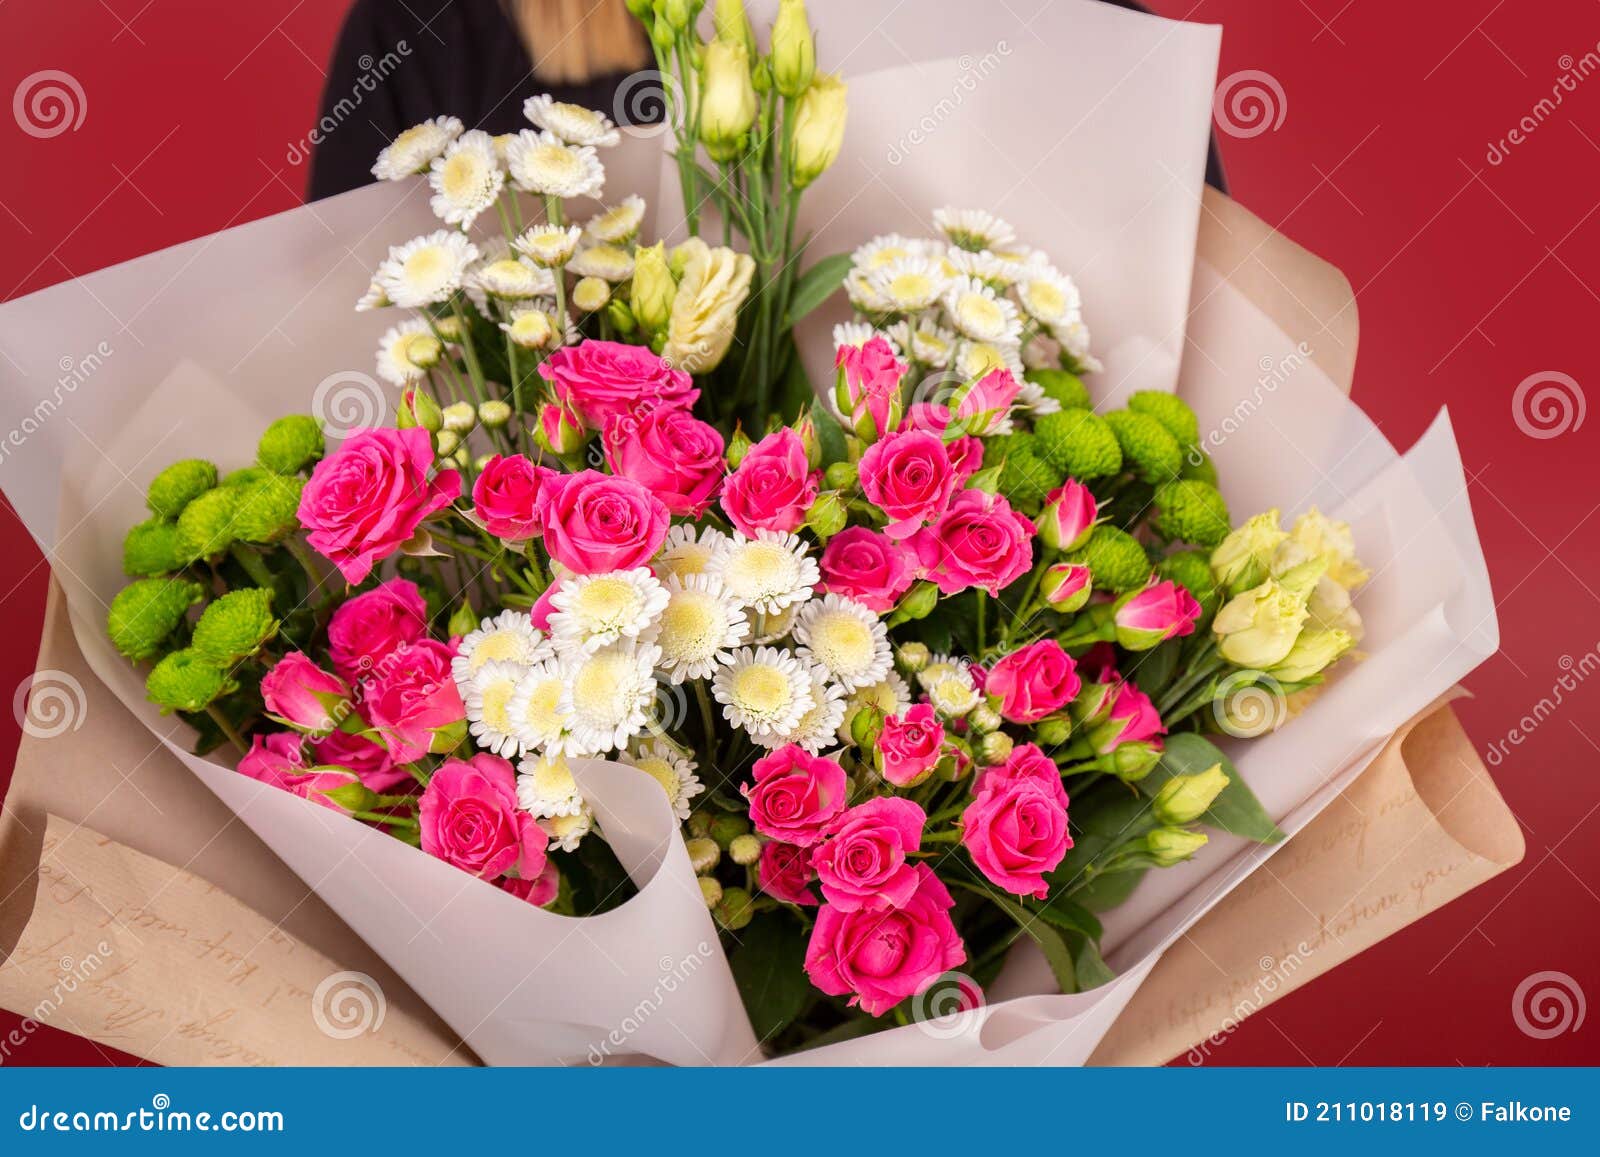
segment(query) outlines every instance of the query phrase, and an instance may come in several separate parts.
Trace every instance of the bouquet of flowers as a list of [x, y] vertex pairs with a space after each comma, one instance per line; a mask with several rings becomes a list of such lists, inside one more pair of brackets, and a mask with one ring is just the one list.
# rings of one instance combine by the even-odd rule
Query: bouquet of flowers
[[[601, 113], [535, 97], [523, 132], [497, 139], [441, 117], [402, 133], [373, 166], [379, 178], [426, 182], [442, 228], [392, 248], [357, 308], [405, 311], [380, 341], [377, 373], [400, 389], [395, 423], [329, 433], [308, 413], [273, 421], [251, 463], [183, 459], [157, 474], [122, 551], [129, 582], [108, 609], [110, 639], [147, 672], [148, 698], [196, 725], [202, 751], [235, 747], [239, 772], [371, 825], [529, 903], [576, 918], [612, 911], [635, 893], [574, 764], [597, 757], [635, 768], [637, 793], [665, 795], [758, 1036], [778, 1053], [980, 1003], [1019, 940], [1038, 946], [1062, 994], [1105, 984], [1101, 920], [1149, 871], [1189, 860], [1214, 828], [1266, 843], [1282, 835], [1211, 735], [1258, 736], [1290, 720], [1362, 637], [1352, 595], [1366, 578], [1348, 526], [1309, 510], [1286, 527], [1276, 509], [1234, 523], [1190, 407], [1169, 392], [1135, 391], [1122, 409], [1096, 410], [1083, 380], [1097, 369], [1074, 280], [989, 211], [939, 209], [933, 238], [886, 236], [812, 264], [794, 230], [800, 194], [839, 154], [845, 86], [819, 73], [802, 0], [783, 0], [768, 54], [759, 53], [740, 4], [718, 4], [715, 38], [698, 40], [695, 4], [641, 2], [670, 95], [686, 206], [715, 205], [724, 236], [644, 244], [645, 201], [631, 192], [578, 224], [570, 201], [603, 195], [602, 153], [621, 134]], [[835, 380], [807, 381], [792, 328], [840, 285], [856, 316], [834, 329]]]

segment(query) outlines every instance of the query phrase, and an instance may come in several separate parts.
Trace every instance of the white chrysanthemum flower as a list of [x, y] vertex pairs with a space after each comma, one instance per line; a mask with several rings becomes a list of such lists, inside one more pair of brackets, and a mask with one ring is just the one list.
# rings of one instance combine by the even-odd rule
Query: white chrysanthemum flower
[[653, 740], [641, 745], [636, 754], [622, 754], [617, 761], [643, 771], [658, 783], [666, 794], [675, 815], [679, 821], [687, 820], [691, 812], [693, 798], [705, 790], [696, 775], [697, 765], [694, 760], [681, 754], [669, 744], [659, 740]]
[[661, 648], [660, 668], [675, 686], [691, 679], [710, 677], [717, 665], [731, 660], [731, 651], [745, 639], [750, 629], [743, 609], [725, 593], [720, 579], [703, 573], [668, 577], [665, 588], [667, 603], [656, 623], [655, 643]]
[[761, 530], [753, 540], [738, 532], [718, 545], [706, 572], [719, 577], [728, 594], [746, 608], [772, 615], [810, 598], [821, 575], [805, 541], [793, 533]]
[[891, 302], [880, 291], [874, 274], [860, 269], [852, 269], [846, 276], [843, 283], [847, 298], [857, 311], [867, 314], [878, 314], [891, 310]]
[[892, 343], [899, 349], [910, 349], [912, 358], [924, 367], [935, 369], [946, 368], [955, 352], [957, 336], [953, 331], [939, 325], [931, 317], [923, 317], [913, 329], [909, 321], [902, 320], [891, 326], [889, 333]]
[[1062, 407], [1058, 400], [1045, 394], [1043, 387], [1037, 383], [1020, 378], [1019, 390], [1014, 401], [1014, 409], [1023, 411], [1036, 418], [1060, 411]]
[[509, 335], [514, 344], [524, 348], [541, 349], [550, 345], [555, 332], [555, 326], [550, 312], [541, 307], [513, 309], [509, 321], [501, 323], [499, 327]]
[[392, 303], [407, 308], [419, 308], [447, 301], [461, 286], [465, 270], [480, 256], [477, 247], [458, 231], [439, 230], [431, 234], [415, 238], [401, 246], [391, 248], [389, 255], [379, 267], [375, 279]]
[[1025, 367], [1031, 369], [1047, 368], [1052, 369], [1060, 368], [1061, 345], [1048, 333], [1037, 333], [1024, 344], [1020, 355]]
[[553, 294], [555, 286], [553, 274], [547, 269], [537, 265], [527, 258], [505, 253], [480, 263], [469, 272], [466, 279], [466, 289], [481, 313], [488, 313], [479, 300], [489, 297], [511, 301], [521, 301]]
[[458, 137], [447, 146], [443, 154], [431, 162], [428, 180], [433, 193], [429, 203], [435, 215], [448, 224], [470, 228], [480, 214], [493, 206], [505, 182], [505, 173], [500, 167], [490, 135], [479, 130], [471, 130]]
[[1089, 352], [1090, 336], [1087, 326], [1080, 320], [1063, 326], [1055, 331], [1054, 335], [1061, 344], [1062, 348], [1077, 361], [1084, 372], [1099, 372], [1103, 367], [1102, 363]]
[[498, 755], [514, 758], [522, 753], [522, 745], [509, 710], [511, 700], [526, 670], [521, 664], [499, 661], [485, 663], [463, 681], [457, 680], [465, 706], [469, 729], [479, 746]]
[[852, 321], [835, 324], [832, 330], [832, 339], [835, 352], [848, 347], [861, 348], [875, 337], [884, 337], [898, 357], [901, 351], [901, 344], [890, 331], [880, 331], [867, 322]]
[[549, 268], [562, 266], [571, 259], [581, 237], [581, 228], [575, 225], [561, 226], [545, 224], [533, 226], [523, 232], [513, 243], [514, 248], [539, 266]]
[[1016, 282], [1015, 291], [1018, 301], [1026, 313], [1043, 325], [1052, 329], [1080, 320], [1081, 312], [1081, 296], [1079, 290], [1069, 277], [1050, 266], [1030, 267], [1024, 277]]
[[415, 318], [390, 328], [379, 340], [376, 367], [380, 377], [398, 386], [403, 387], [425, 376], [428, 370], [439, 362], [442, 346], [433, 334], [426, 320]]
[[665, 579], [673, 576], [684, 577], [706, 573], [719, 548], [728, 541], [727, 535], [711, 526], [698, 530], [692, 525], [680, 525], [670, 528], [663, 544], [653, 561], [656, 572]]
[[612, 284], [618, 284], [627, 280], [634, 274], [634, 257], [625, 249], [611, 244], [598, 244], [579, 251], [568, 264], [568, 269], [574, 276], [598, 278]]
[[936, 228], [954, 245], [965, 250], [977, 251], [985, 249], [996, 250], [1011, 245], [1016, 237], [1014, 230], [1008, 223], [985, 210], [959, 209], [947, 207], [934, 211], [933, 218]]
[[793, 734], [807, 711], [814, 705], [810, 688], [811, 680], [807, 669], [795, 655], [775, 647], [742, 647], [734, 653], [730, 663], [718, 668], [712, 680], [712, 695], [724, 708], [723, 715], [730, 724], [744, 729], [753, 737], [788, 736]]
[[938, 301], [946, 285], [946, 277], [938, 264], [924, 256], [917, 255], [900, 258], [876, 269], [869, 276], [875, 298], [888, 303], [888, 308], [898, 313], [912, 313], [924, 310]]
[[554, 648], [543, 632], [533, 626], [531, 618], [526, 612], [506, 610], [493, 617], [483, 619], [478, 628], [463, 637], [452, 660], [452, 673], [460, 685], [489, 662], [505, 662], [527, 668], [554, 657]]
[[609, 147], [620, 143], [620, 134], [612, 121], [600, 113], [576, 104], [557, 101], [547, 93], [526, 99], [523, 108], [524, 116], [535, 126], [552, 134], [568, 144], [582, 146]]
[[937, 245], [921, 239], [909, 239], [895, 232], [875, 237], [858, 247], [851, 255], [852, 266], [864, 272], [869, 273], [904, 258], [914, 256], [936, 256], [939, 250]]
[[584, 225], [585, 232], [598, 241], [610, 244], [621, 244], [632, 238], [639, 230], [646, 208], [645, 199], [630, 193], [622, 202], [591, 217]]
[[524, 758], [518, 766], [517, 793], [519, 806], [541, 820], [580, 815], [587, 806], [566, 759], [562, 754]]
[[963, 717], [979, 704], [980, 697], [969, 678], [957, 675], [949, 675], [926, 686], [928, 700], [938, 714], [947, 719], [953, 720]]
[[848, 691], [877, 683], [886, 676], [891, 667], [892, 657], [886, 629], [876, 613], [853, 600], [831, 593], [800, 607], [793, 629], [793, 636], [801, 646], [800, 653], [821, 666]]
[[570, 754], [599, 755], [622, 747], [633, 737], [645, 729], [650, 718], [657, 687], [653, 673], [662, 653], [657, 645], [625, 639], [593, 653], [576, 653], [571, 657], [559, 709], [568, 718]]
[[365, 292], [357, 302], [355, 308], [357, 312], [364, 312], [380, 308], [384, 308], [393, 304], [389, 299], [382, 286], [374, 280]]
[[819, 664], [806, 664], [810, 687], [811, 704], [791, 733], [782, 736], [776, 733], [752, 737], [754, 742], [763, 747], [773, 748], [793, 743], [814, 754], [837, 744], [837, 733], [844, 722], [846, 689], [828, 679], [828, 673]]
[[970, 661], [943, 653], [930, 654], [928, 661], [915, 676], [918, 683], [925, 691], [934, 683], [950, 677], [958, 677], [965, 680], [969, 685], [975, 685], [970, 672]]
[[568, 717], [563, 713], [561, 703], [567, 678], [567, 667], [555, 660], [547, 660], [525, 669], [507, 708], [514, 733], [527, 751], [541, 751], [548, 755], [564, 753], [569, 746]]
[[507, 163], [514, 183], [522, 190], [537, 195], [562, 198], [599, 196], [604, 185], [604, 171], [593, 146], [566, 145], [555, 133], [523, 130], [507, 146]]
[[948, 288], [944, 298], [945, 311], [952, 326], [967, 337], [975, 341], [999, 345], [1016, 345], [1020, 343], [1021, 327], [1016, 305], [1008, 299], [998, 295], [992, 287], [980, 281], [968, 277], [955, 280]]
[[667, 590], [647, 568], [579, 576], [564, 580], [550, 601], [554, 609], [549, 618], [551, 632], [559, 647], [572, 647], [592, 652], [625, 638], [645, 637], [669, 602]]
[[963, 276], [987, 283], [998, 288], [1009, 287], [1023, 271], [1023, 267], [1016, 263], [1007, 261], [988, 250], [973, 251], [958, 249], [947, 254], [947, 261], [957, 276]]
[[876, 709], [885, 716], [901, 716], [911, 705], [910, 689], [904, 679], [896, 671], [890, 670], [884, 679], [875, 684], [860, 688], [848, 696], [845, 702], [843, 718], [837, 732], [839, 740], [848, 742], [851, 738], [848, 729], [850, 718], [857, 711], [863, 708]]
[[592, 830], [594, 818], [592, 810], [586, 802], [583, 809], [575, 815], [569, 815], [538, 820], [539, 825], [551, 839], [550, 846], [550, 850], [575, 851], [583, 839]]
[[371, 170], [373, 176], [380, 180], [396, 180], [426, 172], [430, 165], [463, 130], [462, 122], [458, 118], [446, 116], [431, 118], [400, 133], [379, 155]]
[[[1025, 371], [1020, 355], [1020, 347], [1013, 344], [997, 345], [992, 343], [967, 341], [961, 343], [956, 361], [957, 372], [966, 380], [978, 380], [996, 369], [1005, 369], [1020, 381]], [[989, 434], [999, 433], [997, 430], [989, 430]]]

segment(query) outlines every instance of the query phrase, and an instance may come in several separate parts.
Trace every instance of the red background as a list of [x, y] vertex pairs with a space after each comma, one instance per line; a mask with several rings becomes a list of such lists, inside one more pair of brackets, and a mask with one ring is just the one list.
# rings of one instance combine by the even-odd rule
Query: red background
[[[1354, 395], [1399, 447], [1410, 445], [1441, 405], [1450, 405], [1472, 482], [1470, 493], [1499, 602], [1503, 649], [1467, 681], [1476, 698], [1458, 707], [1474, 743], [1486, 754], [1576, 660], [1600, 644], [1600, 488], [1594, 484], [1600, 417], [1549, 440], [1527, 437], [1513, 421], [1511, 393], [1529, 374], [1562, 370], [1586, 388], [1600, 381], [1600, 77], [1588, 76], [1497, 166], [1486, 155], [1586, 52], [1600, 51], [1600, 7], [1593, 1], [1153, 0], [1161, 15], [1224, 24], [1221, 74], [1263, 69], [1282, 86], [1286, 113], [1280, 128], [1248, 139], [1221, 138], [1233, 195], [1267, 220], [1344, 270], [1358, 293], [1362, 334]], [[0, 198], [0, 300], [297, 204], [306, 175], [284, 159], [314, 118], [323, 69], [345, 5], [337, 0], [222, 4], [209, 0], [13, 0], [0, 8], [0, 97], [40, 68], [66, 70], [85, 88], [88, 114], [78, 131], [39, 141], [0, 116], [7, 176]], [[1218, 1064], [1538, 1064], [1600, 1061], [1600, 1011], [1577, 1031], [1544, 1041], [1524, 1036], [1511, 1019], [1512, 991], [1531, 972], [1559, 969], [1600, 998], [1600, 687], [1583, 686], [1496, 769], [1496, 779], [1527, 835], [1524, 864], [1247, 1021], [1211, 1058]], [[13, 516], [0, 510], [0, 633], [15, 644], [0, 652], [1, 700], [31, 672], [46, 586], [46, 564]], [[69, 1035], [44, 1029], [12, 1058], [21, 1064], [131, 1062]], [[0, 789], [18, 738], [12, 715], [0, 711]], [[0, 1012], [0, 1033], [17, 1022]]]

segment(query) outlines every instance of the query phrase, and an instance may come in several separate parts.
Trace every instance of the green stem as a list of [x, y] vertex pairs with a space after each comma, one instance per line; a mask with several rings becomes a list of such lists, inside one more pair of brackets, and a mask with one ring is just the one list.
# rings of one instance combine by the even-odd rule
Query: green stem
[[391, 816], [378, 813], [361, 811], [351, 811], [350, 816], [359, 820], [401, 828], [418, 829], [420, 825], [417, 819]]
[[256, 585], [270, 589], [274, 584], [274, 576], [258, 554], [251, 548], [235, 543], [229, 547], [229, 554], [246, 572]]
[[237, 749], [241, 755], [248, 753], [250, 749], [236, 730], [215, 704], [206, 704], [205, 712], [227, 738]]

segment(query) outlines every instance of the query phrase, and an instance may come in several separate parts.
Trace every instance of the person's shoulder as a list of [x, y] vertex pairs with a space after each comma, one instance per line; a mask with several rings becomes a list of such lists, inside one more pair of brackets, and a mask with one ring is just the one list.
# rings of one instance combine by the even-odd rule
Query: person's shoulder
[[354, 0], [345, 19], [345, 30], [362, 32], [381, 42], [396, 45], [403, 41], [409, 50], [430, 53], [436, 49], [457, 50], [476, 41], [501, 38], [512, 29], [502, 0]]

